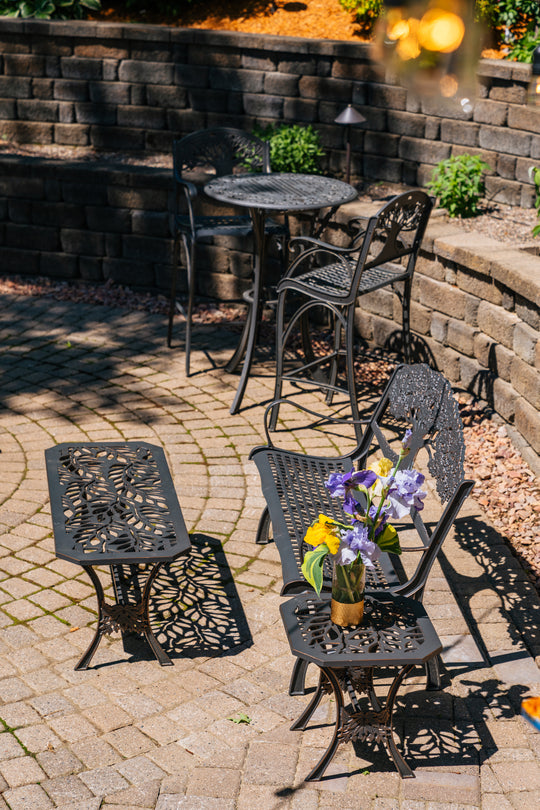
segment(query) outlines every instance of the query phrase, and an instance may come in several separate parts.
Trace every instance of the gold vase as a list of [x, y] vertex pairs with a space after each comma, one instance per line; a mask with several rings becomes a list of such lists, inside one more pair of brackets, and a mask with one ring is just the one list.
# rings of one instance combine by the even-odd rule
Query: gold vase
[[332, 583], [331, 620], [336, 624], [342, 626], [358, 625], [362, 620], [364, 608], [365, 576], [365, 566], [361, 560], [357, 560], [348, 565], [334, 565]]

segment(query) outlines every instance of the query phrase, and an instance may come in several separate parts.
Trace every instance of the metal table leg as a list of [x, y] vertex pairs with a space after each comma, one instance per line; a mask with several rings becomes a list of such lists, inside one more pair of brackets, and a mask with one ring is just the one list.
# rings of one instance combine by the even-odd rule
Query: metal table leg
[[[234, 414], [238, 412], [242, 401], [251, 368], [259, 323], [262, 302], [261, 298], [263, 286], [263, 280], [265, 265], [266, 244], [265, 233], [265, 213], [260, 209], [250, 209], [253, 225], [253, 235], [255, 247], [254, 256], [254, 282], [251, 303], [239, 348], [246, 344], [245, 356], [239, 382], [230, 412]], [[236, 352], [226, 368], [232, 370], [233, 360], [238, 365], [239, 359]]]
[[110, 566], [117, 603], [112, 605], [106, 603], [102, 586], [98, 576], [91, 566], [84, 566], [95, 588], [98, 607], [98, 619], [96, 631], [92, 642], [75, 667], [76, 671], [87, 669], [103, 635], [112, 633], [119, 630], [123, 633], [136, 633], [143, 634], [161, 666], [174, 665], [157, 640], [152, 630], [149, 619], [149, 598], [152, 585], [163, 563], [159, 562], [153, 566], [146, 580], [140, 601], [127, 603], [121, 585], [121, 572], [114, 570], [122, 566]]
[[[401, 755], [394, 740], [392, 718], [394, 705], [400, 685], [414, 667], [408, 665], [401, 668], [392, 682], [385, 700], [380, 702], [373, 688], [373, 674], [371, 669], [344, 670], [321, 667], [321, 675], [319, 685], [310, 702], [298, 720], [291, 726], [291, 730], [304, 729], [320, 701], [325, 691], [334, 695], [336, 706], [336, 716], [333, 736], [326, 751], [304, 781], [314, 781], [321, 778], [340, 744], [355, 740], [384, 744], [402, 778], [414, 778], [414, 773]], [[371, 708], [362, 710], [359, 705], [357, 692], [366, 694], [371, 704]], [[344, 702], [345, 692], [350, 697], [351, 705], [346, 708]]]

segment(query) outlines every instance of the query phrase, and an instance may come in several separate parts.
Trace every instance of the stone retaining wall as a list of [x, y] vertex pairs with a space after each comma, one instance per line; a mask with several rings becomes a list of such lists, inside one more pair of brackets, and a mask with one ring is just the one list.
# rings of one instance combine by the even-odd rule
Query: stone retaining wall
[[[473, 232], [468, 233], [435, 216], [428, 227], [414, 276], [411, 306], [411, 324], [415, 357], [443, 371], [452, 384], [474, 393], [488, 402], [506, 421], [513, 423], [536, 453], [540, 455], [540, 259], [537, 248], [530, 244], [519, 249]], [[398, 294], [387, 287], [359, 298], [356, 322], [358, 333], [371, 346], [399, 349], [401, 345], [401, 304]], [[340, 209], [338, 220], [341, 224], [331, 241], [346, 243], [345, 225], [352, 216], [370, 216], [378, 207], [352, 203]]]
[[366, 44], [150, 26], [97, 23], [1, 19], [0, 26], [0, 136], [12, 142], [88, 146], [109, 150], [154, 150], [170, 152], [172, 138], [207, 126], [230, 125], [251, 129], [254, 123], [295, 122], [314, 124], [328, 153], [327, 169], [336, 175], [345, 171], [344, 128], [333, 123], [346, 104], [351, 102], [366, 116], [367, 124], [352, 130], [353, 173], [364, 177], [423, 186], [436, 163], [452, 154], [471, 152], [480, 154], [492, 167], [486, 190], [500, 201], [528, 207], [533, 204], [533, 187], [527, 172], [531, 163], [540, 161], [539, 113], [525, 106], [530, 66], [484, 59], [478, 68], [479, 97], [473, 112], [467, 114], [429, 99], [418, 99], [386, 80], [383, 70], [370, 63]]

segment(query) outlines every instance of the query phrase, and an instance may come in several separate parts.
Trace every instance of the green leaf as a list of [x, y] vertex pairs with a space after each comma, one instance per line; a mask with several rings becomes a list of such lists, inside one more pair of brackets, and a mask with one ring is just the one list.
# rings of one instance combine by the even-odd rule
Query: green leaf
[[323, 565], [325, 556], [329, 553], [329, 549], [327, 545], [322, 543], [315, 549], [306, 553], [301, 568], [302, 574], [319, 596], [321, 591], [323, 582]]
[[241, 713], [236, 716], [236, 717], [232, 716], [228, 716], [230, 717], [226, 718], [237, 724], [249, 724], [251, 723], [251, 719], [248, 715]]
[[399, 537], [395, 528], [391, 525], [387, 524], [384, 530], [377, 539], [377, 544], [384, 552], [396, 554], [401, 554], [401, 548], [399, 542]]
[[101, 8], [101, 4], [100, 0], [81, 0], [81, 5], [92, 10], [100, 10]]

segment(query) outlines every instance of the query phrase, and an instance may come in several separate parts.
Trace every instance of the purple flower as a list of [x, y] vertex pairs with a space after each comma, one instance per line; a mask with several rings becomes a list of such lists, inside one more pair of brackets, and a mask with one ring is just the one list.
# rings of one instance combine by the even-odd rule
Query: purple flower
[[[384, 529], [386, 523], [388, 519], [388, 502], [385, 502], [379, 511], [378, 524], [375, 530], [375, 539]], [[377, 515], [378, 505], [372, 504], [368, 511], [368, 515], [373, 522]]]
[[402, 440], [402, 446], [403, 450], [409, 450], [412, 438], [412, 431], [409, 429], [407, 429]]
[[374, 567], [373, 564], [380, 556], [380, 550], [376, 543], [369, 540], [369, 531], [363, 523], [358, 522], [350, 529], [342, 532], [342, 546], [344, 542], [353, 554], [355, 559], [359, 551], [362, 559], [362, 560], [367, 567]]
[[326, 487], [332, 497], [344, 497], [348, 495], [351, 490], [361, 486], [368, 488], [375, 482], [377, 478], [376, 474], [369, 470], [355, 471], [352, 470], [345, 473], [331, 473], [325, 484]]
[[354, 562], [357, 558], [357, 551], [352, 550], [347, 543], [346, 540], [342, 539], [338, 550], [335, 556], [335, 563], [339, 565], [348, 565]]
[[424, 475], [413, 469], [399, 470], [391, 483], [388, 498], [389, 503], [386, 510], [389, 517], [395, 519], [401, 519], [410, 513], [411, 508], [420, 511], [424, 508], [423, 500], [428, 494], [420, 489], [425, 480]]

